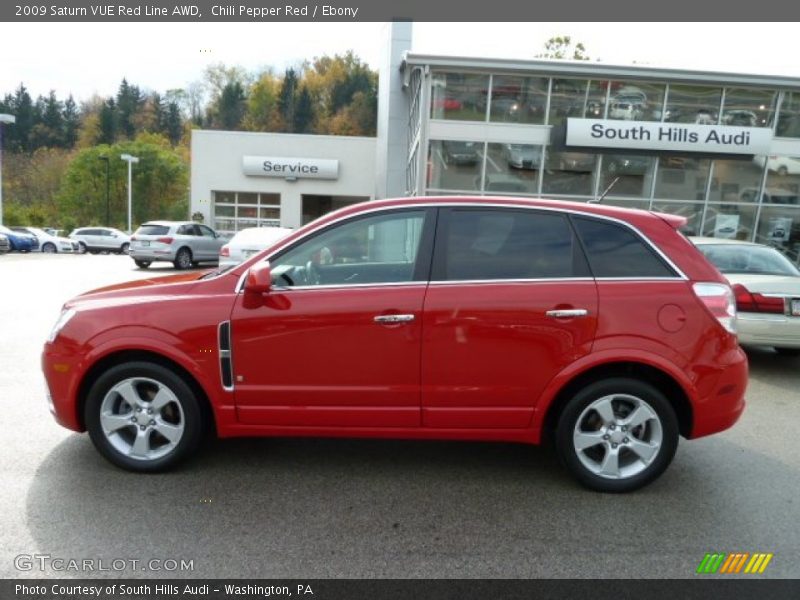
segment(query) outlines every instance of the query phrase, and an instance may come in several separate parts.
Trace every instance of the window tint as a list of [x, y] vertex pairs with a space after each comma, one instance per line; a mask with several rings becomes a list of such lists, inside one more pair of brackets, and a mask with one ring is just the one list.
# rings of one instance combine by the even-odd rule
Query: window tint
[[213, 231], [209, 228], [205, 226], [201, 225], [196, 226], [199, 231], [199, 235], [209, 238], [214, 238], [215, 236]]
[[443, 265], [438, 271], [437, 278], [451, 281], [462, 280], [525, 279], [570, 277], [588, 275], [581, 266], [573, 234], [566, 217], [558, 214], [543, 213], [527, 210], [500, 209], [488, 210], [458, 209], [451, 212], [443, 243], [445, 252]]
[[341, 285], [408, 282], [414, 281], [415, 264], [422, 234], [425, 211], [404, 211], [358, 219], [337, 225], [290, 249], [283, 255], [271, 260], [273, 277], [276, 285], [285, 286]]
[[573, 219], [585, 248], [594, 277], [674, 277], [677, 275], [654, 252], [642, 239], [629, 229], [618, 224], [592, 219], [578, 217]]
[[160, 225], [146, 225], [142, 225], [136, 232], [136, 235], [166, 235], [169, 231], [169, 227]]

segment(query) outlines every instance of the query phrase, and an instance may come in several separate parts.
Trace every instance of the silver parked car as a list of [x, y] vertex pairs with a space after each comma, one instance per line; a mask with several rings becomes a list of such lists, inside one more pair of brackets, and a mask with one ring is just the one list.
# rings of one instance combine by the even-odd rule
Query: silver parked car
[[88, 252], [92, 253], [105, 252], [127, 253], [129, 248], [130, 239], [127, 234], [117, 229], [108, 227], [86, 227], [73, 230], [68, 237], [78, 243], [78, 252], [83, 253]]
[[760, 244], [728, 239], [695, 237], [690, 239], [730, 282], [736, 298], [737, 310], [737, 330], [740, 344], [772, 346], [778, 353], [790, 356], [800, 356], [800, 271], [782, 254], [774, 248]]
[[210, 227], [189, 221], [174, 222], [168, 221], [153, 221], [142, 224], [132, 236], [129, 254], [139, 268], [148, 268], [152, 262], [159, 261], [172, 262], [176, 269], [185, 269], [203, 262], [218, 263], [220, 250], [225, 240]]
[[8, 237], [4, 234], [0, 233], [0, 254], [8, 253], [11, 249], [11, 246]]

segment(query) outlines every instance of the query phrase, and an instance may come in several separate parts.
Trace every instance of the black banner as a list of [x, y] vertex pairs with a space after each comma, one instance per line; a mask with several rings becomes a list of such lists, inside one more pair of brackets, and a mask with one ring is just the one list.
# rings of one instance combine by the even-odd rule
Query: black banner
[[563, 600], [567, 599], [618, 600], [664, 600], [719, 599], [732, 600], [797, 598], [800, 594], [800, 580], [784, 580], [726, 579], [713, 577], [684, 580], [378, 580], [148, 580], [136, 579], [114, 580], [0, 580], [0, 599], [5, 600], [228, 600], [300, 599], [317, 600], [488, 600]]

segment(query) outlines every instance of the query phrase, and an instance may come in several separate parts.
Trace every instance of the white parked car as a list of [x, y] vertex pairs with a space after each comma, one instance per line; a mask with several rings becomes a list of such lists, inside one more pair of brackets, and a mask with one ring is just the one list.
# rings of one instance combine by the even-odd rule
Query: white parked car
[[231, 240], [220, 249], [219, 258], [219, 268], [223, 269], [234, 266], [246, 260], [251, 256], [269, 247], [293, 231], [289, 228], [275, 227], [256, 227], [244, 229], [236, 233]]
[[125, 233], [117, 229], [108, 227], [87, 227], [76, 229], [69, 234], [69, 238], [77, 242], [79, 246], [78, 252], [83, 253], [87, 252], [94, 253], [103, 251], [127, 254], [130, 246], [130, 237]]
[[40, 251], [46, 253], [73, 253], [78, 251], [78, 243], [67, 238], [51, 234], [41, 228], [33, 227], [20, 227], [16, 226], [11, 228], [21, 233], [27, 233], [33, 235], [38, 239]]
[[727, 239], [695, 237], [690, 239], [730, 282], [736, 298], [737, 310], [737, 326], [739, 341], [742, 345], [773, 346], [779, 354], [794, 356], [800, 355], [800, 271], [782, 254], [774, 248], [760, 244]]

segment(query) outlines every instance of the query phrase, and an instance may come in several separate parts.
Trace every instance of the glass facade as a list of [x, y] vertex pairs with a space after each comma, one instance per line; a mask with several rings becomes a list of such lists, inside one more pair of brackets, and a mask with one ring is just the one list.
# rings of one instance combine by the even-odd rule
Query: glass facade
[[[751, 240], [778, 247], [794, 261], [800, 260], [800, 159], [789, 155], [718, 157], [693, 153], [678, 154], [614, 151], [586, 152], [548, 145], [552, 128], [563, 126], [569, 117], [771, 128], [785, 149], [796, 144], [796, 156], [800, 157], [800, 91], [729, 85], [609, 78], [585, 78], [534, 73], [448, 71], [440, 67], [430, 73], [428, 128], [432, 131], [419, 151], [427, 154], [427, 177], [410, 193], [437, 194], [473, 193], [499, 195], [543, 196], [581, 201], [596, 200], [606, 191], [603, 203], [669, 212], [687, 217], [686, 233]], [[524, 134], [509, 135], [509, 124], [516, 124]], [[463, 123], [464, 135], [454, 139], [459, 123]], [[537, 143], [519, 143], [526, 138]]]

